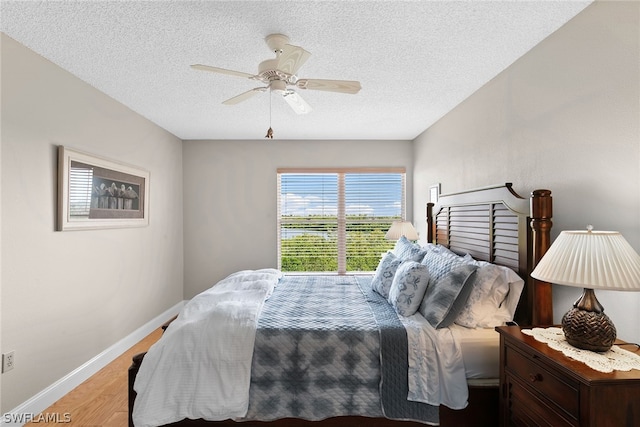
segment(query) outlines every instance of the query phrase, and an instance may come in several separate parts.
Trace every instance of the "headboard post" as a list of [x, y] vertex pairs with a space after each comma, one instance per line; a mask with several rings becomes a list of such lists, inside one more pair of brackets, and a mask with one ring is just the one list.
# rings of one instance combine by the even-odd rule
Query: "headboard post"
[[435, 232], [433, 217], [433, 211], [434, 203], [428, 201], [426, 210], [427, 230], [427, 242], [429, 243], [433, 243], [434, 239], [434, 230]]
[[[550, 239], [550, 232], [552, 225], [552, 202], [551, 191], [547, 190], [536, 190], [532, 192], [531, 202], [531, 226], [533, 233], [533, 248], [532, 261], [534, 268], [544, 255], [551, 244]], [[532, 284], [529, 288], [529, 296], [533, 304], [533, 316], [532, 321], [533, 325], [553, 325], [552, 284], [544, 282], [532, 278]]]

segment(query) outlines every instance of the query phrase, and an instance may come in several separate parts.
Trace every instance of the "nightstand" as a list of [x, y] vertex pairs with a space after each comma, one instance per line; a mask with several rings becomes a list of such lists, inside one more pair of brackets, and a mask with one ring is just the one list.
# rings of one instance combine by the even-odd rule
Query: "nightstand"
[[622, 371], [615, 371], [611, 373], [602, 373], [592, 369], [581, 362], [575, 361], [532, 337], [521, 333], [521, 328], [517, 326], [504, 326], [495, 328], [500, 334], [500, 422], [502, 426], [552, 426], [635, 427], [640, 426], [640, 370]]

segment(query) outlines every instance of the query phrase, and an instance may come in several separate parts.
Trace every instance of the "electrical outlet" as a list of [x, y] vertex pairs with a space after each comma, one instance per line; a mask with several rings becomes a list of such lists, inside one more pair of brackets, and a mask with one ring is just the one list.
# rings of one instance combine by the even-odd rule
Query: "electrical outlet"
[[14, 365], [15, 351], [10, 351], [10, 352], [2, 354], [2, 373], [4, 373], [13, 369], [14, 369]]

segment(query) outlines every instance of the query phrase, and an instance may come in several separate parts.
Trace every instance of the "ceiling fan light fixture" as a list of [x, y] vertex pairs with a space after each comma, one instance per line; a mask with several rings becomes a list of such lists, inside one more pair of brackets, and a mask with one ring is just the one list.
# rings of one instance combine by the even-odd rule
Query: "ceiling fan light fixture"
[[283, 98], [287, 103], [293, 109], [295, 113], [300, 114], [307, 114], [313, 110], [306, 101], [296, 92], [291, 90], [287, 90], [282, 93]]
[[270, 85], [271, 92], [272, 91], [281, 94], [287, 90], [286, 88], [286, 84], [284, 81], [280, 80], [273, 80]]

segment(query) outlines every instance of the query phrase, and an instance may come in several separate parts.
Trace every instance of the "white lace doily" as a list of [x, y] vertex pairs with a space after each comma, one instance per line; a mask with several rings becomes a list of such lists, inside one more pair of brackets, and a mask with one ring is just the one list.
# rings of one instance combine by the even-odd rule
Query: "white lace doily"
[[555, 327], [543, 328], [521, 329], [522, 333], [533, 337], [538, 341], [545, 343], [551, 348], [561, 352], [568, 357], [586, 364], [589, 367], [600, 372], [609, 373], [615, 370], [624, 371], [628, 371], [632, 369], [636, 369], [640, 370], [640, 355], [634, 353], [623, 349], [615, 345], [610, 348], [607, 352], [601, 353], [581, 349], [574, 347], [567, 342], [561, 328]]

